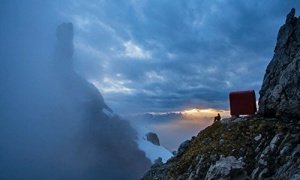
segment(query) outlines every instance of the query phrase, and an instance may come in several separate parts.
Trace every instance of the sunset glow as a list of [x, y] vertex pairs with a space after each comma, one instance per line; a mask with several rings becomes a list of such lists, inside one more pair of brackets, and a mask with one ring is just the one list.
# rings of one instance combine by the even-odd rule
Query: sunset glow
[[185, 110], [181, 113], [187, 114], [191, 114], [200, 112], [199, 111], [199, 109], [192, 109], [188, 110]]
[[185, 115], [202, 116], [208, 116], [212, 115], [210, 116], [217, 115], [219, 112], [221, 115], [228, 116], [229, 116], [229, 111], [227, 110], [221, 110], [209, 108], [205, 109], [201, 109], [193, 108], [194, 109], [190, 109], [182, 111], [183, 114]]

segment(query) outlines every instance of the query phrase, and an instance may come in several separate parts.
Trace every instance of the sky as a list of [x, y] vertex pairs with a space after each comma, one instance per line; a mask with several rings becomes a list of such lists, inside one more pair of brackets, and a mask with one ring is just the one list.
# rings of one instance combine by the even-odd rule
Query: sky
[[278, 30], [285, 20], [286, 15], [292, 7], [300, 8], [300, 1], [272, 1], [268, 0], [260, 1], [245, 0], [241, 1], [227, 0], [205, 0], [201, 1], [191, 0], [186, 1], [156, 0], [149, 1], [145, 0], [132, 0], [108, 1], [100, 0], [84, 1], [78, 0], [69, 2], [68, 8], [62, 10], [58, 7], [60, 16], [67, 21], [73, 22], [75, 27], [75, 41], [76, 61], [75, 66], [78, 72], [84, 76], [100, 90], [109, 106], [116, 112], [120, 114], [154, 112], [165, 112], [196, 108], [228, 109], [228, 95], [230, 91], [255, 89], [257, 98], [259, 98], [258, 92], [262, 83], [265, 69], [272, 57]]

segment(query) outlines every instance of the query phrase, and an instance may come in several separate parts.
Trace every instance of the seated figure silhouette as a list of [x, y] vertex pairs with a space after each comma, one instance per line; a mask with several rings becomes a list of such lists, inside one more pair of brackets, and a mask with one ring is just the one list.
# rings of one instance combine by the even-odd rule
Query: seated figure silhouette
[[219, 113], [218, 114], [218, 115], [214, 117], [214, 122], [220, 121], [221, 119], [221, 117]]

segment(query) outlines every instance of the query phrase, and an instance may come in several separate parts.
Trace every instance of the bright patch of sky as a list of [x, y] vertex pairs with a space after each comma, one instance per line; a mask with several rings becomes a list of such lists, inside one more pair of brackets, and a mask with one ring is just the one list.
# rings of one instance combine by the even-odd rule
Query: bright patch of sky
[[143, 49], [137, 45], [132, 42], [133, 41], [128, 41], [123, 44], [125, 48], [125, 56], [129, 57], [130, 58], [143, 59], [147, 59], [151, 58], [151, 56], [150, 52]]

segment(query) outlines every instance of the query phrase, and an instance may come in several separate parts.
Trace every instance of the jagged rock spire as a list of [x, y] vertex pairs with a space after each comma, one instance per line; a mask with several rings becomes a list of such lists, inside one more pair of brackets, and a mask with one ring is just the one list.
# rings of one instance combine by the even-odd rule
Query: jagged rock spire
[[295, 8], [292, 8], [289, 14], [287, 14], [286, 19], [286, 23], [285, 21], [286, 24], [292, 22], [294, 19], [295, 21]]

